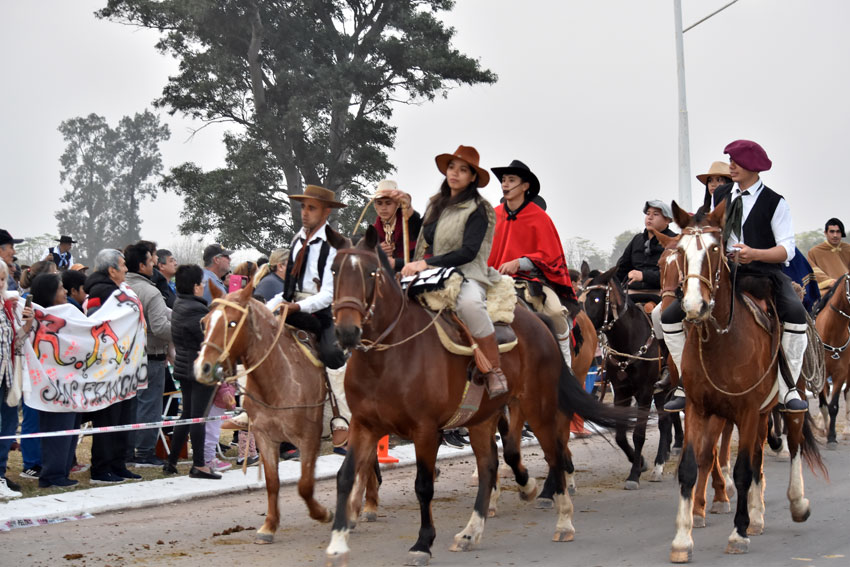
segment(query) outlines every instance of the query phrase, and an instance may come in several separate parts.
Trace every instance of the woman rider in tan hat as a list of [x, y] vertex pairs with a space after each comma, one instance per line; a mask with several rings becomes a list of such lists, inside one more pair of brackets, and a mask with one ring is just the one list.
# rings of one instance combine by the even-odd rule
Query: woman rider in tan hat
[[728, 163], [720, 161], [714, 161], [711, 165], [707, 173], [695, 176], [706, 188], [702, 207], [704, 212], [709, 212], [713, 209], [712, 198], [716, 189], [722, 185], [733, 182], [732, 181]]
[[465, 277], [458, 296], [456, 310], [458, 316], [466, 325], [493, 369], [481, 369], [487, 376], [488, 391], [491, 398], [507, 393], [507, 382], [500, 368], [499, 352], [493, 324], [486, 311], [486, 289], [500, 279], [499, 272], [486, 265], [492, 245], [496, 220], [493, 208], [479, 193], [477, 188], [487, 186], [490, 174], [479, 166], [479, 154], [475, 148], [460, 145], [454, 153], [438, 155], [435, 159], [439, 171], [445, 175], [439, 192], [430, 199], [415, 250], [415, 260], [405, 265], [401, 271], [404, 276], [412, 275], [431, 267], [457, 267]]

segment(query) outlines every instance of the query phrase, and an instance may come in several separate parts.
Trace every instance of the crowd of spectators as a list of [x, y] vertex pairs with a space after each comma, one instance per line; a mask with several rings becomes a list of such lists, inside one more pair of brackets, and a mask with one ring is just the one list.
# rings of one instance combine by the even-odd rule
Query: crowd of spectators
[[[0, 436], [77, 429], [86, 421], [97, 427], [161, 421], [167, 395], [179, 387], [183, 419], [218, 414], [235, 406], [234, 391], [206, 386], [195, 381], [193, 364], [204, 338], [200, 322], [209, 309], [211, 285], [226, 292], [232, 285], [243, 286], [252, 280], [270, 293], [277, 289], [288, 254], [283, 249], [274, 252], [270, 266], [264, 258], [257, 262], [244, 262], [231, 271], [230, 251], [215, 243], [205, 248], [201, 264], [179, 264], [173, 254], [149, 241], [139, 241], [122, 249], [101, 249], [90, 267], [74, 262], [71, 237], [62, 236], [57, 245], [46, 250], [44, 259], [29, 266], [18, 266], [14, 246], [22, 242], [0, 228], [0, 416]], [[140, 389], [134, 397], [88, 413], [40, 411], [29, 407], [15, 390], [16, 355], [20, 356], [24, 342], [33, 336], [38, 324], [30, 306], [21, 311], [13, 291], [44, 309], [67, 303], [88, 316], [94, 315], [117, 289], [127, 286], [139, 299], [146, 325], [147, 388]], [[157, 456], [159, 430], [117, 431], [92, 436], [90, 464], [76, 462], [78, 435], [21, 439], [20, 444], [0, 439], [0, 500], [21, 496], [21, 486], [7, 474], [8, 453], [16, 447], [23, 454], [18, 478], [37, 482], [40, 488], [69, 487], [79, 483], [69, 475], [89, 471], [91, 484], [115, 484], [142, 477], [129, 469], [136, 467], [160, 467], [165, 474], [178, 474], [178, 457], [189, 439], [192, 447], [191, 478], [221, 479], [219, 472], [232, 465], [218, 458], [220, 421], [175, 427], [166, 461]], [[243, 431], [239, 463], [247, 456], [251, 465], [257, 461], [256, 453], [247, 454], [249, 434]]]

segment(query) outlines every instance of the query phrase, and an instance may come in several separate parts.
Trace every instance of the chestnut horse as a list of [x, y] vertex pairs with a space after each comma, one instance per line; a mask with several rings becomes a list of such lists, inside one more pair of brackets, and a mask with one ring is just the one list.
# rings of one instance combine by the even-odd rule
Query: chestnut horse
[[[714, 495], [711, 510], [712, 514], [725, 514], [731, 512], [730, 498], [734, 497], [735, 489], [731, 471], [731, 442], [734, 425], [726, 420], [722, 430], [720, 443], [711, 472]], [[660, 280], [662, 291], [661, 310], [667, 309], [677, 295], [683, 280], [683, 254], [677, 249], [678, 237], [672, 237], [653, 231], [665, 249], [659, 260]], [[705, 487], [697, 486], [694, 504], [694, 527], [705, 527], [705, 512], [706, 506]], [[672, 384], [676, 385], [679, 379], [677, 370], [671, 359], [668, 364]], [[678, 419], [678, 412], [673, 415]]]
[[[377, 441], [389, 432], [414, 441], [416, 456], [415, 490], [420, 507], [420, 527], [417, 542], [409, 549], [408, 564], [427, 565], [436, 533], [431, 511], [436, 457], [440, 441], [440, 429], [454, 416], [462, 401], [472, 358], [449, 353], [442, 345], [433, 326], [434, 315], [409, 298], [397, 282], [391, 265], [379, 247], [376, 230], [371, 226], [356, 247], [339, 251], [332, 266], [335, 275], [334, 308], [337, 335], [343, 347], [353, 349], [346, 373], [345, 392], [352, 413], [347, 456], [337, 475], [337, 506], [331, 541], [326, 551], [329, 565], [348, 565], [350, 550], [347, 541], [368, 479]], [[565, 490], [563, 447], [559, 431], [568, 426], [566, 415], [575, 413], [607, 427], [630, 419], [631, 413], [603, 406], [581, 389], [564, 362], [554, 334], [536, 315], [518, 304], [512, 327], [518, 338], [517, 347], [501, 356], [501, 367], [509, 383], [509, 392], [491, 399], [484, 395], [477, 410], [466, 424], [476, 460], [479, 480], [474, 510], [466, 527], [455, 536], [451, 551], [466, 551], [481, 540], [492, 491], [496, 485], [498, 453], [493, 436], [504, 405], [516, 398], [535, 433], [557, 484], [554, 497], [559, 512], [553, 541], [571, 541], [574, 535], [572, 502]], [[519, 464], [516, 477], [522, 499], [532, 499], [536, 493], [536, 480]], [[506, 461], [515, 465], [519, 454], [506, 454]]]
[[[850, 406], [848, 400], [850, 389], [848, 382], [850, 375], [850, 353], [847, 349], [850, 344], [850, 278], [846, 273], [838, 279], [823, 300], [825, 302], [816, 317], [816, 328], [823, 342], [826, 353], [826, 375], [832, 377], [831, 396], [828, 405], [829, 418], [827, 432], [827, 449], [837, 449], [836, 421], [839, 408], [839, 402], [844, 386], [848, 386], [844, 393], [846, 415], [850, 420]], [[829, 392], [829, 383], [826, 382], [821, 396], [825, 398]]]
[[321, 522], [330, 522], [333, 514], [314, 499], [315, 467], [321, 443], [323, 410], [326, 394], [324, 369], [313, 365], [291, 334], [264, 304], [252, 298], [253, 284], [249, 279], [248, 286], [226, 296], [215, 286], [209, 285], [213, 298], [210, 311], [202, 321], [205, 331], [204, 342], [195, 363], [195, 375], [200, 383], [211, 385], [235, 376], [237, 361], [248, 367], [246, 385], [243, 393], [243, 406], [250, 419], [252, 432], [262, 459], [266, 484], [268, 508], [265, 520], [256, 535], [255, 543], [272, 543], [280, 517], [278, 502], [280, 484], [277, 466], [281, 441], [285, 440], [295, 444], [301, 453], [301, 474], [298, 484], [298, 492], [307, 505], [310, 517]]
[[[661, 359], [659, 345], [654, 336], [651, 320], [640, 305], [634, 303], [616, 279], [615, 274], [616, 266], [590, 280], [583, 290], [582, 299], [587, 314], [600, 335], [605, 353], [605, 370], [614, 392], [614, 405], [628, 408], [634, 400], [642, 413], [633, 432], [633, 445], [628, 442], [625, 427], [617, 427], [615, 440], [632, 465], [624, 485], [625, 490], [636, 490], [640, 488], [640, 476], [648, 467], [642, 453], [646, 437], [646, 430], [649, 411], [654, 397], [657, 408], [662, 406], [665, 392], [653, 393], [654, 387], [659, 378]], [[660, 436], [655, 461], [656, 468], [651, 477], [651, 481], [660, 481], [663, 464], [668, 460], [672, 436], [672, 415], [665, 412], [658, 412], [658, 425]]]
[[[737, 492], [737, 503], [733, 530], [728, 539], [726, 553], [747, 553], [749, 546], [748, 534], [761, 534], [764, 527], [764, 493], [763, 452], [769, 411], [778, 403], [776, 381], [780, 347], [779, 318], [772, 316], [772, 334], [760, 327], [753, 314], [737, 299], [721, 235], [725, 212], [725, 202], [708, 215], [699, 213], [693, 217], [673, 203], [674, 220], [683, 230], [677, 247], [684, 256], [683, 310], [689, 327], [682, 360], [682, 382], [687, 392], [684, 447], [678, 470], [680, 493], [675, 535], [671, 550], [671, 562], [678, 563], [691, 561], [693, 549], [692, 536], [695, 488], [698, 481], [703, 491], [708, 474], [715, 461], [716, 441], [725, 420], [732, 421], [739, 430], [739, 447], [733, 475]], [[810, 505], [804, 494], [802, 460], [827, 475], [811, 430], [810, 419], [808, 412], [786, 414], [791, 465], [788, 494], [792, 519], [802, 523], [810, 516]]]

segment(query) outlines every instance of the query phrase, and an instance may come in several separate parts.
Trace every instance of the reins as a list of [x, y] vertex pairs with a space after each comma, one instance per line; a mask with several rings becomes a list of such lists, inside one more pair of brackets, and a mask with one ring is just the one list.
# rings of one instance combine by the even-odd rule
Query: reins
[[[365, 325], [373, 316], [377, 300], [380, 295], [380, 289], [382, 281], [385, 277], [383, 267], [377, 253], [373, 251], [350, 248], [337, 251], [337, 256], [365, 256], [378, 262], [375, 271], [369, 275], [374, 279], [374, 287], [371, 300], [367, 305], [365, 298], [359, 298], [351, 296], [343, 296], [333, 301], [334, 318], [339, 309], [347, 308], [356, 310], [363, 318], [362, 324]], [[400, 321], [405, 310], [407, 299], [404, 295], [401, 299], [401, 305], [393, 321], [374, 340], [364, 339], [355, 348], [361, 352], [378, 351], [384, 351], [404, 344], [419, 336], [435, 325], [444, 308], [439, 311], [429, 324], [401, 341], [390, 344], [385, 344], [381, 342], [393, 331]], [[363, 292], [366, 293], [366, 279], [362, 264], [358, 262]], [[334, 295], [336, 299], [339, 283], [343, 278], [335, 276], [334, 281]], [[340, 264], [340, 272], [344, 264]]]

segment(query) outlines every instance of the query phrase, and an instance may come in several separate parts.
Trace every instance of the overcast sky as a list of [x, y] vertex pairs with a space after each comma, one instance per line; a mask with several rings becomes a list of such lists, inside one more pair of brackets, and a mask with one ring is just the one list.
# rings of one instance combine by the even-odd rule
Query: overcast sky
[[[391, 159], [398, 169], [393, 176], [412, 195], [419, 210], [442, 181], [433, 161], [435, 154], [451, 152], [460, 144], [476, 146], [487, 169], [521, 159], [535, 171], [563, 241], [580, 235], [608, 250], [616, 233], [642, 226], [642, 202], [655, 197], [670, 201], [678, 195], [676, 68], [672, 0], [523, 0], [460, 0], [446, 20], [457, 29], [455, 46], [500, 75], [497, 85], [451, 90], [447, 99], [396, 109], [398, 137]], [[745, 138], [760, 141], [775, 165], [761, 177], [790, 202], [796, 232], [819, 228], [834, 214], [848, 222], [845, 163], [850, 129], [850, 33], [850, 3], [846, 0], [743, 0], [684, 35], [692, 174], [704, 173], [730, 140]], [[154, 51], [156, 33], [98, 20], [92, 14], [105, 0], [0, 1], [0, 42], [5, 80], [0, 93], [0, 166], [2, 189], [0, 225], [18, 238], [58, 230], [54, 214], [62, 194], [58, 160], [65, 146], [56, 128], [62, 120], [94, 112], [106, 116], [110, 125], [149, 106], [176, 68], [176, 62]], [[166, 169], [191, 160], [208, 169], [223, 165], [222, 127], [207, 128], [190, 138], [192, 122], [161, 112], [173, 135], [161, 149]], [[182, 201], [172, 194], [142, 205], [143, 236], [167, 245], [175, 239]], [[685, 27], [725, 4], [729, 0], [682, 0]], [[495, 203], [501, 191], [493, 180], [483, 193]], [[693, 180], [693, 203], [701, 202], [703, 187]]]

